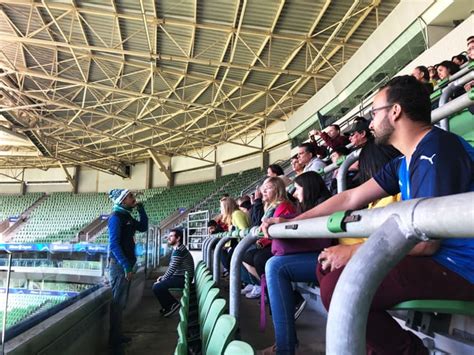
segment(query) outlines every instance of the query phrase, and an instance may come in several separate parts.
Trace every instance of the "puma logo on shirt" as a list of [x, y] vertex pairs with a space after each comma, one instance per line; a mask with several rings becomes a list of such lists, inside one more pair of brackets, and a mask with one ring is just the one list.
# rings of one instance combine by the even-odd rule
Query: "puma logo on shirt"
[[432, 166], [433, 164], [433, 159], [436, 155], [436, 153], [434, 154], [430, 157], [426, 156], [427, 155], [422, 155], [420, 156], [420, 160], [428, 160]]

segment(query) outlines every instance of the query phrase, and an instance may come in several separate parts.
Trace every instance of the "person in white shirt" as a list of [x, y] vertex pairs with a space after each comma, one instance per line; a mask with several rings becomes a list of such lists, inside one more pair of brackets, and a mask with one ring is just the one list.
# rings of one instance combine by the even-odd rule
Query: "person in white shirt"
[[317, 156], [315, 148], [313, 144], [309, 143], [303, 143], [298, 146], [298, 154], [297, 152], [298, 162], [305, 167], [303, 172], [312, 171], [318, 172], [327, 165]]

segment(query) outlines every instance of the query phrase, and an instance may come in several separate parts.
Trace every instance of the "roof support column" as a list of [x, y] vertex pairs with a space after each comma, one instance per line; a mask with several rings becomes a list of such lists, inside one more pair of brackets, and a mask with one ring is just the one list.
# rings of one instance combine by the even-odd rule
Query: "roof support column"
[[145, 188], [147, 189], [151, 189], [153, 186], [153, 162], [152, 158], [150, 158], [146, 160], [146, 169], [145, 184]]
[[171, 167], [169, 168], [168, 169], [158, 157], [155, 152], [154, 152], [150, 149], [147, 150], [147, 151], [154, 162], [159, 166], [160, 170], [167, 178], [167, 187], [171, 187], [174, 186], [174, 177], [171, 171]]

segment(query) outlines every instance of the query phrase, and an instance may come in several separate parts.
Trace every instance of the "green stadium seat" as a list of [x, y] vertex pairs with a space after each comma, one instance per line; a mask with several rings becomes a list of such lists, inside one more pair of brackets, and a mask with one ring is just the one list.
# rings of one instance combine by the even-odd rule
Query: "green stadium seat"
[[237, 340], [231, 341], [224, 351], [224, 355], [253, 355], [256, 353], [255, 352], [251, 346], [247, 343], [242, 341]]
[[445, 300], [409, 300], [396, 305], [391, 309], [398, 310], [412, 310], [422, 312], [429, 312], [449, 314], [459, 314], [463, 315], [474, 316], [474, 302], [465, 301]]
[[224, 350], [229, 343], [233, 340], [236, 329], [236, 321], [235, 317], [228, 315], [221, 315], [218, 319], [210, 337], [209, 341], [206, 348], [206, 353], [214, 354], [218, 355], [223, 354]]

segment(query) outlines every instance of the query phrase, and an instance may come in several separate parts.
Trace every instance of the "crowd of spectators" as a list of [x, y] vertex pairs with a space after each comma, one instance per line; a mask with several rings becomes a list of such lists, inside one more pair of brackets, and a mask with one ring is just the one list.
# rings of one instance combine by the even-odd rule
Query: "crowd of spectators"
[[[342, 209], [383, 207], [390, 203], [413, 198], [440, 196], [472, 190], [473, 160], [459, 142], [461, 138], [432, 126], [430, 113], [432, 106], [429, 96], [442, 80], [448, 79], [470, 61], [474, 60], [474, 35], [467, 39], [467, 54], [462, 53], [433, 66], [417, 66], [411, 76], [396, 77], [378, 91], [369, 114], [372, 120], [356, 116], [350, 125], [343, 130], [335, 123], [322, 130], [310, 130], [308, 141], [297, 146], [297, 154], [291, 157], [291, 171], [286, 174], [281, 166], [274, 164], [268, 166], [266, 180], [249, 196], [242, 196], [236, 202], [228, 196], [221, 198], [221, 215], [209, 224], [210, 232], [259, 226], [265, 235], [245, 253], [243, 260], [242, 294], [249, 298], [260, 298], [261, 303], [269, 301], [275, 333], [275, 345], [265, 350], [264, 354], [294, 354], [298, 343], [295, 328], [295, 320], [304, 308], [305, 300], [293, 287], [293, 282], [312, 282], [320, 285], [323, 305], [329, 310], [332, 293], [344, 267], [365, 240], [360, 238], [341, 238], [336, 246], [328, 239], [270, 239], [268, 225], [292, 219], [303, 219], [323, 215]], [[429, 353], [419, 339], [399, 329], [384, 310], [405, 299], [433, 297], [465, 299], [474, 293], [474, 268], [465, 263], [474, 257], [474, 239], [453, 239], [449, 241], [420, 243], [393, 273], [409, 273], [416, 267], [426, 271], [428, 266], [453, 278], [457, 288], [456, 292], [441, 292], [441, 287], [429, 287], [431, 294], [418, 295], [419, 286], [409, 286], [414, 282], [420, 282], [421, 273], [407, 280], [410, 292], [398, 289], [389, 297], [392, 304], [386, 303], [370, 312], [367, 339], [368, 353], [386, 353], [387, 346], [392, 346], [396, 353]], [[347, 177], [347, 191], [338, 195], [336, 179], [338, 168], [347, 156], [356, 149], [360, 149], [359, 161], [350, 166]], [[225, 277], [235, 244], [229, 244], [223, 261]], [[422, 153], [429, 157], [438, 155], [439, 159], [419, 168]], [[385, 295], [396, 287], [386, 279], [378, 292]], [[457, 151], [455, 160], [443, 150], [449, 146]], [[473, 80], [465, 85], [463, 92], [471, 90], [474, 85]], [[448, 290], [451, 280], [438, 280]], [[441, 174], [444, 178], [440, 180], [435, 174]], [[459, 169], [466, 173], [459, 176]], [[464, 270], [457, 268], [462, 263]]]

